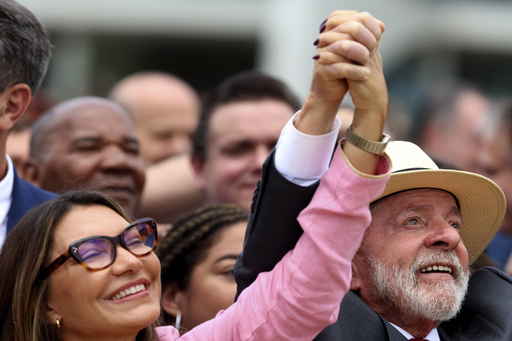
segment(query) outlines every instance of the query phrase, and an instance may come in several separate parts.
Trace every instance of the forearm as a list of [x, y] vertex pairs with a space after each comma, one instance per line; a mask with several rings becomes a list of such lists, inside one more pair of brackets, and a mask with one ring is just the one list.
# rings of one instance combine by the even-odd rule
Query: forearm
[[257, 189], [257, 194], [253, 202], [253, 208], [249, 217], [243, 251], [238, 258], [234, 267], [234, 274], [237, 285], [236, 300], [240, 293], [256, 280], [259, 273], [272, 270], [288, 251], [292, 249], [303, 232], [297, 221], [297, 217], [310, 201], [318, 185], [318, 182], [306, 187], [297, 185], [284, 178], [277, 170], [274, 165], [274, 159], [275, 151], [273, 151], [267, 159], [263, 167], [262, 177]]
[[146, 181], [143, 192], [139, 212], [139, 216], [149, 216], [154, 218], [160, 223], [173, 223], [183, 215], [183, 212], [187, 212], [203, 203], [204, 198], [200, 190], [197, 185], [189, 155], [180, 155], [147, 168], [146, 173]]

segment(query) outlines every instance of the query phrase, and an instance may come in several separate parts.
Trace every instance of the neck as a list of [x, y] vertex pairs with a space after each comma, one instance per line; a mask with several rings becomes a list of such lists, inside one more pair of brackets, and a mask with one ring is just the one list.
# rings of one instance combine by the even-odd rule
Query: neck
[[61, 340], [66, 341], [95, 341], [99, 340], [104, 341], [135, 341], [138, 334], [132, 335], [96, 335], [98, 334], [92, 335], [79, 335], [67, 333], [64, 331], [59, 335]]
[[7, 160], [5, 154], [5, 153], [0, 155], [0, 181], [6, 176], [7, 172]]

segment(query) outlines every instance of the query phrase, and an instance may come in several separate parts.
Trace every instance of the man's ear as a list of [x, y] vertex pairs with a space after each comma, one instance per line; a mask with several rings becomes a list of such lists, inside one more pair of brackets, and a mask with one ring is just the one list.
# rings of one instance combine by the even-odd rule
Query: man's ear
[[40, 188], [41, 183], [39, 178], [40, 174], [40, 162], [32, 157], [28, 157], [30, 158], [24, 163], [23, 168], [23, 176], [25, 180]]
[[180, 300], [183, 296], [181, 292], [175, 283], [170, 283], [163, 286], [162, 292], [161, 305], [163, 310], [168, 314], [176, 318], [177, 313], [180, 309]]
[[10, 130], [23, 116], [26, 112], [30, 104], [32, 98], [31, 89], [27, 84], [19, 83], [5, 90], [0, 96], [0, 129], [4, 131]]
[[200, 190], [204, 190], [206, 187], [206, 183], [204, 171], [204, 166], [205, 162], [199, 160], [193, 156], [189, 159], [191, 160], [192, 167], [194, 171], [196, 183], [198, 187]]
[[[352, 267], [351, 265], [352, 271], [352, 276], [350, 286], [350, 290], [353, 291], [359, 291], [362, 286], [362, 280], [360, 272], [360, 268], [358, 267], [357, 263], [354, 258], [352, 262]], [[357, 258], [357, 253], [356, 256]]]

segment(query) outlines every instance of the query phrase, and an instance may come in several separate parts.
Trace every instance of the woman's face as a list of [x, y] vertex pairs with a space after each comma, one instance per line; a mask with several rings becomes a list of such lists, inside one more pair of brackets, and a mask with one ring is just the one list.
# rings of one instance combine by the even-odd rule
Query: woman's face
[[[122, 334], [136, 334], [157, 319], [160, 313], [160, 262], [154, 253], [138, 258], [118, 244], [116, 258], [113, 264], [105, 269], [94, 272], [87, 271], [73, 259], [69, 259], [60, 267], [51, 273], [48, 303], [50, 320], [60, 319], [60, 332], [63, 339], [105, 338]], [[51, 260], [55, 259], [67, 250], [72, 242], [82, 238], [98, 235], [115, 236], [119, 234], [128, 226], [128, 222], [110, 208], [99, 205], [75, 208], [66, 215], [57, 226], [54, 235], [54, 247], [51, 253]], [[116, 300], [111, 299], [121, 292], [126, 293], [136, 286], [139, 291]], [[141, 291], [141, 284], [145, 285]]]
[[239, 222], [225, 228], [219, 232], [214, 243], [207, 252], [206, 258], [201, 262], [197, 264], [192, 273], [188, 289], [184, 292], [178, 294], [179, 306], [182, 316], [182, 326], [189, 330], [198, 325], [210, 319], [214, 318], [218, 311], [226, 309], [233, 303], [236, 292], [236, 284], [233, 274], [233, 267], [236, 260], [243, 247], [243, 243], [247, 222]]

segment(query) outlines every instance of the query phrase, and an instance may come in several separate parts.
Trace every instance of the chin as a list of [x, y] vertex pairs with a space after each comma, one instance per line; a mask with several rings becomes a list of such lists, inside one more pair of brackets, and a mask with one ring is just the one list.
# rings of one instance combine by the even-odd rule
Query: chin
[[[129, 316], [125, 316], [123, 323], [121, 323], [124, 327], [128, 329], [133, 328], [139, 331], [145, 328], [155, 322], [160, 316], [160, 306], [156, 307], [139, 307], [142, 309], [136, 309], [129, 314]], [[118, 318], [121, 320], [121, 317]]]

